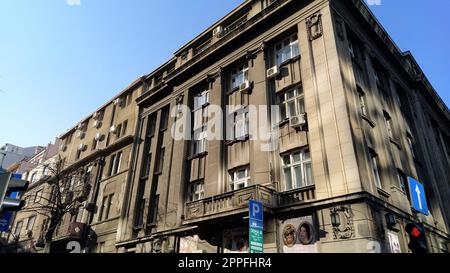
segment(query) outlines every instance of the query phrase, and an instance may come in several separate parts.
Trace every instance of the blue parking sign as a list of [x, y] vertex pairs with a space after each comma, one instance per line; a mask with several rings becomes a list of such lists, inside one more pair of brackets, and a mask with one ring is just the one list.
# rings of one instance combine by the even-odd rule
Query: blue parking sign
[[419, 182], [413, 178], [409, 177], [408, 180], [409, 184], [410, 194], [412, 204], [412, 208], [416, 211], [423, 214], [428, 216], [429, 212], [427, 202], [425, 191], [423, 184]]
[[259, 202], [252, 200], [251, 199], [249, 203], [250, 219], [261, 221], [263, 221], [263, 204], [260, 202]]

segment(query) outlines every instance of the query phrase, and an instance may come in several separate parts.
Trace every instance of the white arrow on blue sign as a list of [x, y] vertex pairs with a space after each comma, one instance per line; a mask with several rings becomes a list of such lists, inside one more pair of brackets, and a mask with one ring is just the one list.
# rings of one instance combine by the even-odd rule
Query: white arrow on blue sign
[[429, 212], [427, 202], [425, 191], [423, 184], [422, 184], [413, 178], [409, 177], [409, 179], [408, 177], [411, 200], [413, 209], [418, 212], [428, 216]]

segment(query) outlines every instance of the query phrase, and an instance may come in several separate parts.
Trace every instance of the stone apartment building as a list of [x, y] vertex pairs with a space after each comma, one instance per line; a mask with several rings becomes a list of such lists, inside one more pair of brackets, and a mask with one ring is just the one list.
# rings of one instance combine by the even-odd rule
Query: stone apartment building
[[[259, 0], [245, 2], [176, 52], [174, 57], [144, 79], [144, 93], [136, 100], [139, 106], [136, 159], [125, 193], [116, 245], [119, 252], [248, 252], [248, 201], [255, 198], [265, 204], [264, 252], [408, 252], [408, 236], [404, 231], [406, 224], [417, 221], [426, 223], [429, 252], [447, 252], [449, 210], [447, 209], [450, 184], [445, 175], [449, 169], [449, 110], [435, 92], [410, 53], [401, 52], [362, 1], [320, 1]], [[408, 176], [424, 182], [431, 214], [427, 218], [412, 211], [408, 186]], [[268, 125], [271, 131], [278, 131], [276, 148], [268, 152], [261, 148], [264, 140], [252, 138], [249, 128], [257, 122], [257, 127]], [[240, 106], [220, 117], [228, 125], [219, 133], [225, 140], [207, 138], [218, 106], [223, 110], [229, 105]], [[249, 109], [254, 106], [278, 105], [281, 110], [281, 119], [252, 119]], [[171, 136], [172, 128], [178, 128], [185, 121], [178, 112], [184, 106], [190, 106], [190, 122], [185, 123], [193, 140], [176, 140]]]
[[[115, 242], [121, 203], [121, 196], [128, 178], [130, 162], [133, 158], [131, 153], [134, 141], [137, 107], [135, 101], [141, 92], [141, 82], [139, 78], [123, 91], [75, 126], [60, 136], [58, 140], [58, 146], [52, 158], [45, 162], [41, 162], [33, 169], [24, 175], [24, 179], [31, 181], [29, 189], [24, 195], [27, 204], [23, 211], [18, 212], [16, 219], [12, 225], [12, 232], [19, 238], [18, 242], [22, 249], [40, 252], [48, 251], [55, 252], [115, 252]], [[68, 203], [75, 207], [71, 212], [66, 213], [56, 230], [52, 239], [51, 250], [45, 249], [45, 235], [50, 223], [50, 218], [39, 210], [44, 206], [57, 203], [52, 198], [54, 191], [47, 182], [50, 176], [58, 175], [68, 183], [61, 200], [65, 200], [72, 192], [85, 191], [85, 201]], [[10, 242], [14, 242], [14, 238], [10, 238]], [[31, 234], [26, 230], [32, 230]]]
[[[89, 197], [76, 214], [66, 217], [57, 249], [65, 250], [70, 240], [78, 240], [86, 250], [94, 252], [145, 253], [171, 252], [228, 253], [248, 251], [248, 201], [254, 199], [264, 202], [264, 252], [298, 253], [307, 252], [408, 252], [409, 239], [404, 229], [408, 223], [421, 222], [426, 227], [429, 252], [448, 252], [450, 209], [449, 211], [450, 182], [446, 175], [450, 169], [450, 112], [430, 84], [411, 54], [400, 50], [361, 0], [340, 1], [336, 0], [247, 0], [176, 52], [172, 58], [153, 72], [139, 79], [115, 98], [61, 137], [62, 145], [59, 155], [70, 170], [84, 169], [92, 186]], [[416, 213], [411, 207], [412, 190], [408, 186], [408, 177], [423, 182], [430, 211], [428, 216]], [[266, 129], [268, 138], [254, 137], [254, 127]], [[71, 234], [72, 226], [87, 230], [82, 236]], [[253, 106], [266, 110], [266, 115], [253, 116]], [[181, 130], [188, 138], [173, 137]], [[212, 121], [222, 121], [222, 128]]]

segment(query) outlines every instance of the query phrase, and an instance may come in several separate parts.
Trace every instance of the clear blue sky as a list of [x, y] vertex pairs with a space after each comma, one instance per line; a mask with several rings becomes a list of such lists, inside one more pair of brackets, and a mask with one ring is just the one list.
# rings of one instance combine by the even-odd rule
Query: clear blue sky
[[[141, 75], [148, 73], [170, 58], [175, 51], [239, 4], [240, 0], [80, 0], [81, 6], [71, 6], [66, 3], [75, 0], [0, 0], [0, 144], [9, 143], [24, 146], [45, 145], [107, 101]], [[450, 26], [450, 0], [419, 1], [401, 0], [382, 0], [382, 6], [372, 6], [374, 12], [402, 50], [411, 50], [429, 78], [446, 103], [450, 104], [450, 84], [447, 68], [450, 64], [450, 39], [448, 30]]]

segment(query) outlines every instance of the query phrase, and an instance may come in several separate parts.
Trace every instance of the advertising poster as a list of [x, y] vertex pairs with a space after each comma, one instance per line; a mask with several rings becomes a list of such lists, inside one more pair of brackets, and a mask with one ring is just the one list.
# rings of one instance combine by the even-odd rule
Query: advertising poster
[[280, 240], [283, 246], [283, 253], [318, 253], [317, 244], [317, 231], [315, 226], [313, 222], [313, 216], [305, 216], [307, 217], [302, 217], [290, 219], [284, 221], [280, 221]]
[[398, 235], [396, 233], [388, 232], [388, 236], [390, 245], [391, 253], [402, 253], [401, 249]]
[[244, 228], [227, 229], [223, 231], [223, 243], [224, 253], [248, 253], [249, 251], [249, 231], [247, 227], [242, 227]]

